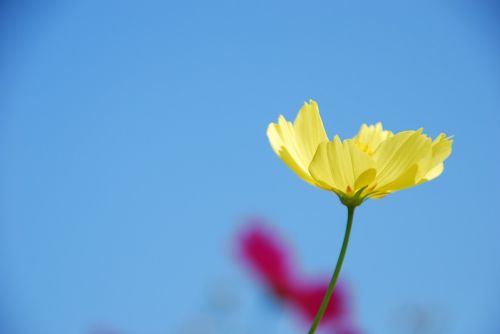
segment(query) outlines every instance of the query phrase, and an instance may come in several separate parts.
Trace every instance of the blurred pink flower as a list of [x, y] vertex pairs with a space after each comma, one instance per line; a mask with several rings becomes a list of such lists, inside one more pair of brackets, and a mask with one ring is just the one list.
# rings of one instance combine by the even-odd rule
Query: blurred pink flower
[[[308, 324], [313, 320], [326, 292], [328, 284], [328, 276], [323, 280], [310, 280], [297, 270], [297, 265], [293, 260], [290, 248], [269, 228], [264, 226], [261, 220], [253, 218], [249, 220], [248, 226], [239, 233], [237, 240], [237, 253], [244, 263], [250, 267], [263, 283], [277, 299], [299, 311], [303, 318]], [[343, 283], [336, 286], [322, 322], [322, 326], [335, 329], [334, 333], [349, 334], [358, 334], [351, 325], [347, 291]]]
[[290, 255], [281, 241], [274, 234], [267, 230], [260, 224], [254, 223], [246, 230], [241, 233], [238, 246], [242, 257], [260, 277], [276, 296], [286, 298], [290, 295], [295, 285], [291, 280], [294, 276]]

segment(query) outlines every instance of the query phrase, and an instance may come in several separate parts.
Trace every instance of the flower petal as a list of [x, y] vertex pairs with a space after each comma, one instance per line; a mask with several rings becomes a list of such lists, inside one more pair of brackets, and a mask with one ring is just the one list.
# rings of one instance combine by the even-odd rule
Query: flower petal
[[373, 181], [376, 175], [374, 162], [369, 155], [361, 151], [352, 140], [347, 140], [342, 143], [337, 135], [332, 141], [320, 144], [312, 161], [309, 167], [309, 171], [314, 179], [325, 188], [332, 190], [339, 194], [354, 195], [356, 191], [367, 185]]
[[292, 169], [297, 175], [306, 181], [314, 185], [318, 185], [311, 176], [308, 170], [308, 167], [314, 155], [319, 144], [324, 141], [329, 141], [327, 137], [316, 102], [310, 99], [310, 103], [305, 103], [299, 112], [293, 124], [289, 122], [282, 116], [279, 117], [278, 124], [272, 123], [268, 126], [267, 135], [273, 149], [286, 165]]
[[376, 123], [378, 124], [373, 125], [369, 125], [363, 124], [360, 129], [357, 135], [353, 139], [360, 149], [370, 154], [373, 154], [379, 145], [388, 138], [393, 137], [393, 132], [386, 130], [384, 130], [381, 122]]
[[295, 132], [297, 139], [297, 146], [302, 155], [303, 160], [308, 162], [307, 165], [309, 164], [313, 157], [319, 144], [325, 141], [329, 141], [320, 115], [318, 106], [316, 102], [312, 100], [310, 100], [309, 104], [305, 103], [299, 112], [294, 122]]
[[437, 177], [443, 172], [444, 168], [443, 162], [451, 155], [452, 149], [453, 140], [445, 135], [446, 134], [442, 133], [432, 142], [432, 157], [430, 165], [430, 169], [425, 175], [421, 181], [421, 183], [432, 180]]
[[415, 131], [407, 131], [401, 132], [381, 143], [373, 157], [377, 166], [377, 184], [376, 191], [382, 193], [392, 192], [416, 185], [422, 177], [429, 169], [432, 156], [432, 144], [431, 139], [422, 133], [422, 129]]

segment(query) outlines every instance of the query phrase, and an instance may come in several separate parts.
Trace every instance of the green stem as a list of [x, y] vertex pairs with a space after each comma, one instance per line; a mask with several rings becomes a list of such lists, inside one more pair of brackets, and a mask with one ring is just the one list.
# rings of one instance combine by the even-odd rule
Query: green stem
[[329, 302], [332, 294], [341, 269], [347, 248], [349, 240], [350, 233], [352, 225], [355, 207], [353, 206], [348, 206], [348, 216], [346, 229], [342, 246], [337, 262], [335, 269], [324, 298], [308, 333], [309, 334], [314, 334], [325, 312]]

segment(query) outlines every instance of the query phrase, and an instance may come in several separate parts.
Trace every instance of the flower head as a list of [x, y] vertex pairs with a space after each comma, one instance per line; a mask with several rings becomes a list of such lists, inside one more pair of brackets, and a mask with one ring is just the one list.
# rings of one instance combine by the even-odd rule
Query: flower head
[[444, 162], [451, 153], [453, 140], [442, 133], [433, 140], [423, 133], [423, 129], [405, 131], [394, 134], [390, 131], [384, 130], [382, 124], [370, 125], [363, 124], [355, 137], [342, 141], [337, 135], [330, 141], [327, 137], [319, 111], [317, 103], [312, 100], [302, 106], [293, 124], [280, 115], [277, 123], [270, 123], [267, 134], [274, 151], [296, 174], [310, 184], [337, 194], [342, 202], [349, 206], [357, 206], [367, 198], [381, 198], [391, 193], [429, 181], [440, 175], [444, 169]]

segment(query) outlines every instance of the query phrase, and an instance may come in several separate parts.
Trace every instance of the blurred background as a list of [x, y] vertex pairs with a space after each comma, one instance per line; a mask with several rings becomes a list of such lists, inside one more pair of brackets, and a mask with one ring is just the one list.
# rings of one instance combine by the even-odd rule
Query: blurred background
[[281, 114], [292, 120], [305, 99], [317, 99], [328, 134], [354, 135], [362, 123], [382, 122], [393, 131], [423, 127], [432, 137], [444, 132], [455, 137], [454, 151], [441, 177], [431, 183], [364, 204], [358, 211], [341, 280], [348, 289], [351, 319], [360, 334], [500, 333], [500, 227], [498, 218], [500, 102], [500, 4], [494, 0], [342, 1], [4, 1], [0, 1], [0, 334], [105, 334], [306, 333], [307, 325], [299, 313], [286, 305], [238, 252], [241, 231], [250, 224], [247, 217], [257, 217], [292, 248], [297, 269], [311, 277], [328, 277], [335, 265], [345, 224], [345, 209], [334, 196], [303, 183], [273, 154], [265, 134], [267, 125]]

